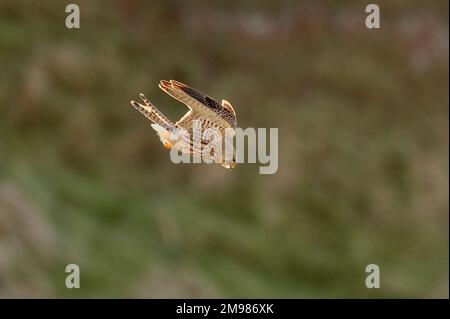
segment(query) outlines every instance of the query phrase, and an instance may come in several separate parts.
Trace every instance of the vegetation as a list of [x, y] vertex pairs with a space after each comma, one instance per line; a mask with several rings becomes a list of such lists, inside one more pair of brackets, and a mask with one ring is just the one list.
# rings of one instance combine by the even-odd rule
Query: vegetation
[[[365, 29], [365, 3], [322, 1], [190, 1], [77, 1], [81, 11], [81, 29], [65, 29], [65, 1], [4, 1], [0, 6], [0, 297], [365, 297], [448, 297], [449, 242], [448, 55], [448, 1], [381, 1], [381, 30]], [[187, 110], [157, 88], [158, 80], [171, 78], [185, 82], [219, 99], [226, 98], [236, 107], [239, 127], [279, 127], [279, 171], [273, 175], [259, 175], [256, 164], [241, 164], [231, 172], [218, 165], [173, 165], [148, 122], [128, 104], [142, 91], [172, 119], [179, 117]], [[81, 267], [81, 289], [66, 289], [64, 267], [73, 262]], [[381, 270], [381, 289], [367, 289], [364, 284], [366, 264], [377, 263]]]

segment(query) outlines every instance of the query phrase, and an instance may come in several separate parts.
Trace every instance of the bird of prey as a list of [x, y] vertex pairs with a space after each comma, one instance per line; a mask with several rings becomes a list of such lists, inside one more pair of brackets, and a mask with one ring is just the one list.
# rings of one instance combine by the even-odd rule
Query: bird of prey
[[[158, 87], [174, 98], [183, 103], [190, 109], [181, 119], [174, 123], [162, 113], [141, 93], [140, 96], [144, 104], [133, 101], [130, 102], [132, 106], [153, 122], [152, 127], [158, 134], [164, 146], [168, 149], [176, 147], [183, 153], [198, 155], [211, 159], [228, 169], [233, 169], [236, 165], [236, 160], [235, 151], [231, 144], [232, 156], [226, 155], [230, 151], [225, 152], [225, 148], [230, 146], [230, 140], [224, 138], [228, 137], [228, 132], [234, 133], [234, 130], [237, 126], [237, 121], [236, 114], [231, 104], [223, 99], [221, 104], [205, 94], [182, 83], [174, 80], [165, 81], [161, 80]], [[210, 142], [202, 133], [207, 129], [215, 129], [220, 135], [220, 143], [221, 151], [215, 152], [215, 148], [207, 147]], [[201, 129], [199, 143], [195, 143], [194, 136]]]

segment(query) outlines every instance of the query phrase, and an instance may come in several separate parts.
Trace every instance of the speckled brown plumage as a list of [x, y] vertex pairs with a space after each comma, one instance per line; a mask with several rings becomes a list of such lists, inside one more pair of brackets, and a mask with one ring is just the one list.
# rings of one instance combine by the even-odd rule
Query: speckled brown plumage
[[[233, 168], [236, 164], [234, 153], [232, 161], [224, 159], [225, 139], [225, 130], [228, 128], [234, 130], [237, 126], [237, 120], [235, 111], [231, 104], [223, 99], [221, 104], [207, 95], [180, 82], [173, 80], [167, 81], [163, 80], [158, 84], [162, 90], [174, 98], [185, 104], [190, 109], [180, 120], [174, 123], [164, 115], [142, 94], [140, 95], [146, 105], [144, 105], [131, 100], [131, 104], [139, 111], [153, 122], [152, 126], [158, 133], [164, 146], [169, 149], [182, 140], [190, 145], [189, 152], [192, 154], [200, 154], [215, 157], [214, 152], [207, 150], [207, 155], [202, 148], [210, 142], [202, 139], [200, 149], [196, 149], [192, 138], [194, 135], [194, 122], [198, 120], [201, 125], [201, 131], [211, 128], [217, 129], [222, 137], [222, 158], [215, 158], [215, 161], [220, 163], [227, 168]], [[186, 134], [177, 134], [182, 130]]]

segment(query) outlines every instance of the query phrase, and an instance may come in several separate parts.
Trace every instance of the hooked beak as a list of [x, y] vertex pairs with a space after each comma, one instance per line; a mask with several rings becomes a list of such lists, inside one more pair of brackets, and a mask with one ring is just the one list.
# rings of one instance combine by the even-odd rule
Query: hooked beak
[[221, 165], [225, 168], [231, 170], [235, 168], [237, 164], [235, 163], [237, 162], [232, 162], [230, 163], [222, 163]]

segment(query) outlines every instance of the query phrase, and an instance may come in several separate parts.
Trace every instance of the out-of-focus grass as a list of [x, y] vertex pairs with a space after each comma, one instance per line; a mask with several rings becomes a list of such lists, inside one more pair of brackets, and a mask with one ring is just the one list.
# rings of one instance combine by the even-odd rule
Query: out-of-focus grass
[[[0, 296], [95, 297], [448, 297], [448, 2], [382, 2], [382, 29], [368, 31], [364, 26], [364, 4], [351, 2], [259, 2], [258, 7], [251, 2], [152, 2], [145, 5], [134, 1], [99, 2], [81, 1], [81, 30], [68, 30], [64, 27], [65, 3], [53, 1], [28, 2], [1, 1], [0, 16]], [[279, 169], [276, 175], [259, 175], [256, 164], [243, 164], [231, 173], [216, 165], [173, 165], [148, 123], [128, 105], [142, 91], [171, 118], [180, 117], [186, 109], [157, 89], [158, 80], [170, 78], [181, 80], [218, 98], [228, 98], [236, 107], [240, 127], [279, 127]], [[381, 289], [371, 290], [364, 288], [365, 265], [376, 262], [381, 268]], [[66, 290], [64, 268], [70, 262], [81, 266], [81, 289]]]

